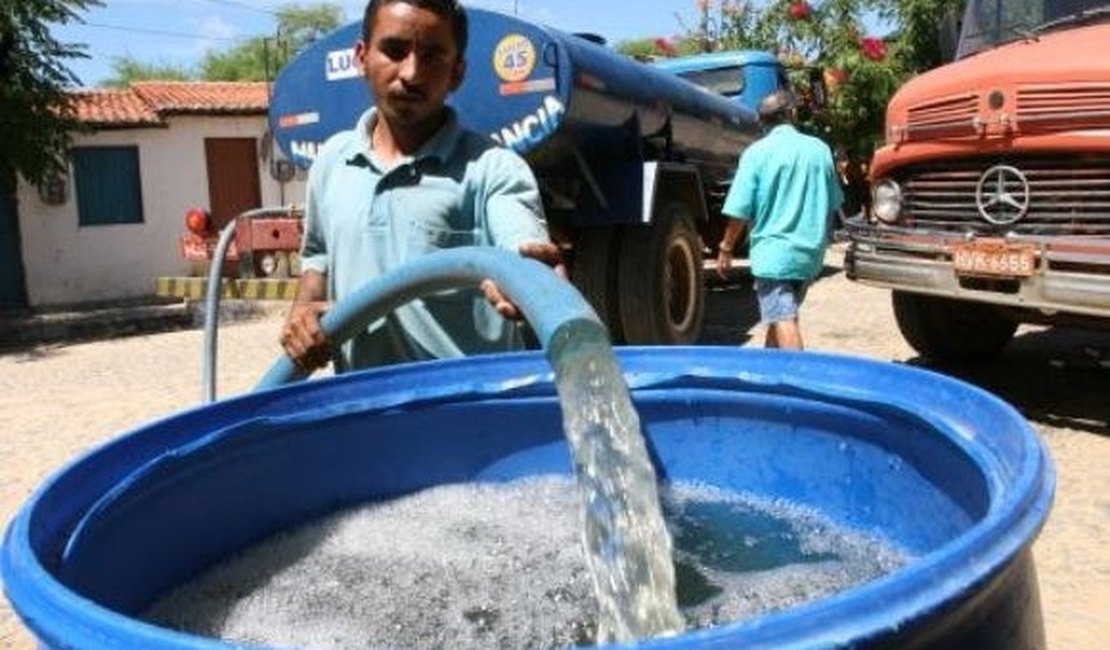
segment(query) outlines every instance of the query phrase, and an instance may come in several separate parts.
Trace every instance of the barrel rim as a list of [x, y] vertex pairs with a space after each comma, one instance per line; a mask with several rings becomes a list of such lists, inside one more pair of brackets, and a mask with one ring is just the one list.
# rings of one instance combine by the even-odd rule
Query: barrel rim
[[[832, 389], [862, 398], [871, 397], [924, 417], [968, 453], [988, 476], [991, 504], [985, 517], [947, 544], [887, 576], [778, 613], [641, 643], [646, 648], [682, 647], [693, 641], [723, 648], [741, 638], [750, 643], [820, 646], [857, 642], [908, 626], [965, 595], [969, 585], [982, 583], [1006, 568], [1033, 540], [1047, 518], [1055, 487], [1055, 470], [1045, 445], [1023, 416], [997, 396], [965, 382], [927, 370], [836, 354], [702, 347], [620, 348], [614, 350], [634, 393], [687, 377], [723, 377], [770, 387], [796, 386], [827, 393]], [[32, 544], [32, 536], [48, 534], [32, 525], [37, 508], [57, 495], [51, 494], [63, 478], [92, 464], [130, 437], [151, 433], [198, 414], [287, 405], [291, 396], [370, 383], [389, 386], [391, 381], [411, 375], [434, 373], [438, 380], [471, 396], [551, 384], [552, 372], [538, 351], [521, 353], [428, 362], [376, 369], [248, 394], [176, 414], [139, 427], [73, 460], [37, 489], [10, 524], [0, 550], [0, 581], [21, 618], [44, 641], [65, 637], [67, 644], [121, 647], [140, 641], [147, 648], [231, 649], [238, 645], [164, 629], [110, 610], [66, 588], [44, 567]], [[901, 381], [934, 391], [962, 392], [976, 408], [957, 413], [936, 411], [933, 404], [890, 399], [889, 391]], [[482, 383], [465, 379], [478, 367], [498, 369], [511, 378]], [[1015, 436], [1007, 447], [990, 448], [988, 437], [975, 433], [977, 422], [998, 435]], [[1013, 477], [1001, 476], [1002, 453], [1019, 452]], [[884, 380], [868, 387], [844, 382], [877, 372]], [[951, 576], [936, 584], [936, 576]]]

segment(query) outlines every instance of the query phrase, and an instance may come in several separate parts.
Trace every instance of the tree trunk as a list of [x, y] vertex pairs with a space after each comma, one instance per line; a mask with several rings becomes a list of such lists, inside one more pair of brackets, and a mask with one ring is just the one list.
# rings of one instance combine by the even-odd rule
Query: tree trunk
[[16, 172], [0, 161], [0, 310], [18, 309], [27, 307], [28, 303], [18, 212]]

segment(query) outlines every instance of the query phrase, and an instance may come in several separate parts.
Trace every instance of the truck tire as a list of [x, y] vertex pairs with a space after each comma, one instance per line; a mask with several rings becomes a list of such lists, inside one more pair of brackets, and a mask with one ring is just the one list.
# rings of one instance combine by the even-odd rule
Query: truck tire
[[997, 356], [1014, 335], [1018, 324], [991, 305], [947, 298], [897, 291], [892, 291], [892, 301], [894, 312], [900, 331], [907, 342], [922, 356], [939, 361], [962, 362], [984, 361]]
[[620, 310], [622, 328], [625, 340], [628, 344], [694, 344], [700, 337], [704, 315], [703, 256], [693, 219], [684, 204], [668, 203], [657, 210], [655, 221], [650, 227], [626, 228], [622, 234], [619, 264]]
[[620, 318], [618, 276], [619, 237], [615, 228], [611, 227], [582, 228], [575, 235], [572, 261], [570, 271], [572, 282], [595, 310], [608, 329], [612, 344], [623, 343], [623, 336]]

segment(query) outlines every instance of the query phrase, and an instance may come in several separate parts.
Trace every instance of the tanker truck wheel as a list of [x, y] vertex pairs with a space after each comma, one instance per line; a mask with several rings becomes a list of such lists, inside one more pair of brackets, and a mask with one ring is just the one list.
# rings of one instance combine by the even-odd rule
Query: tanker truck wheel
[[616, 229], [612, 227], [581, 228], [575, 235], [573, 251], [570, 267], [571, 281], [592, 306], [609, 330], [611, 342], [616, 345], [623, 342], [619, 307], [618, 260], [620, 248]]
[[694, 344], [699, 338], [704, 318], [704, 294], [702, 252], [694, 221], [684, 205], [671, 203], [657, 210], [655, 222], [651, 227], [627, 228], [623, 233], [619, 260], [620, 314], [625, 341], [630, 344]]
[[1002, 314], [998, 308], [985, 304], [906, 292], [894, 291], [892, 295], [894, 314], [903, 337], [922, 356], [939, 361], [972, 362], [987, 360], [998, 355], [1015, 334], [1018, 323]]

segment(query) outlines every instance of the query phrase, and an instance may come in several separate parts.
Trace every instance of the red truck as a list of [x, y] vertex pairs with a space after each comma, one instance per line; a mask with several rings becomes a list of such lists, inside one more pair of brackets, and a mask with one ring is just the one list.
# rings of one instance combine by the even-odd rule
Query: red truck
[[[227, 252], [224, 275], [242, 278], [285, 278], [299, 274], [299, 247], [303, 232], [303, 215], [300, 207], [283, 207], [248, 211], [235, 217], [235, 233]], [[192, 208], [185, 215], [186, 229], [180, 240], [182, 257], [191, 262], [210, 263], [221, 230], [227, 224], [218, 224], [205, 209]]]
[[903, 336], [922, 356], [963, 361], [987, 358], [1002, 350], [1022, 322], [1106, 329], [1110, 322], [1110, 1], [1100, 0], [968, 0], [955, 61], [910, 80], [892, 99], [887, 109], [885, 145], [876, 152], [870, 168], [874, 202], [868, 218], [848, 225], [847, 276], [860, 282], [892, 289], [894, 313]]

